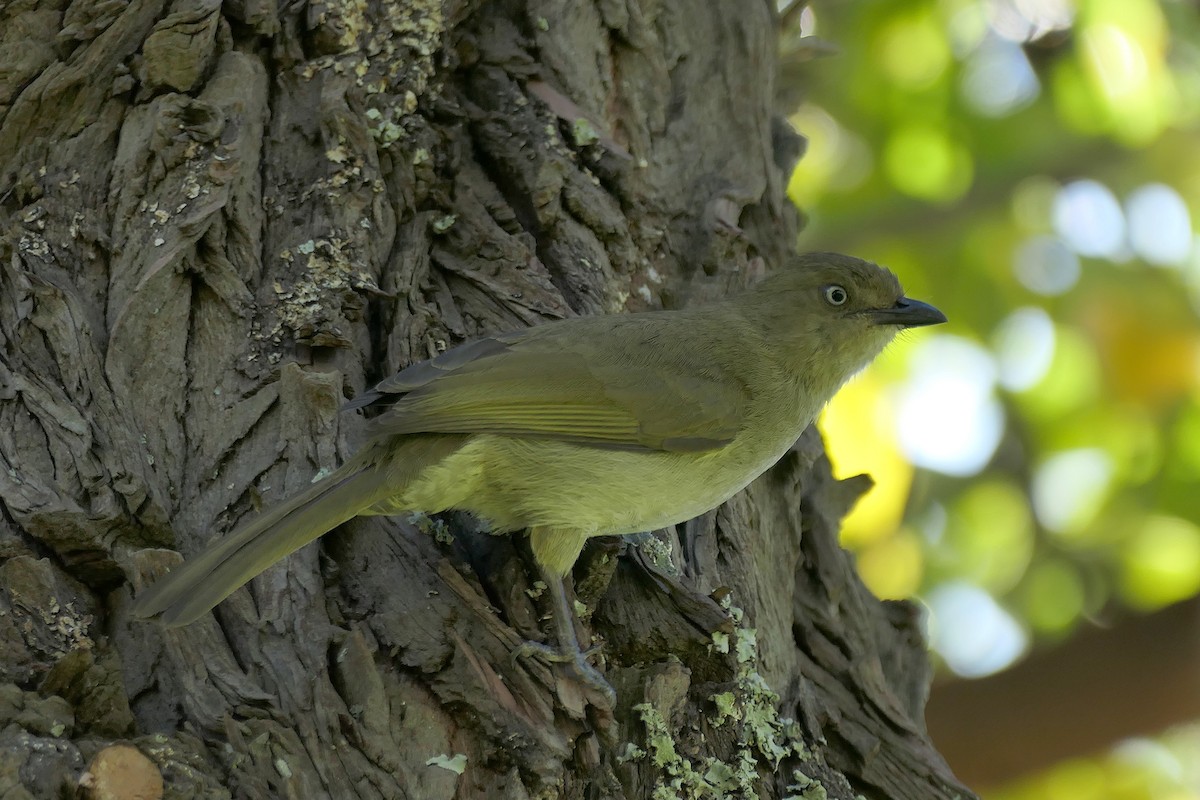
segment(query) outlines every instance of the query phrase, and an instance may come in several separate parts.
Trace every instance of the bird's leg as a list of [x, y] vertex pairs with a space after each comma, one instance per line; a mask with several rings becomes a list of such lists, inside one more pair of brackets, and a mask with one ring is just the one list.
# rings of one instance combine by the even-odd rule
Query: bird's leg
[[612, 708], [615, 702], [615, 690], [599, 672], [586, 659], [596, 648], [584, 652], [578, 640], [574, 625], [575, 615], [568, 602], [562, 576], [547, 569], [541, 569], [542, 577], [549, 589], [553, 605], [552, 614], [557, 642], [557, 649], [541, 643], [528, 641], [519, 646], [513, 653], [514, 658], [536, 654], [551, 662], [568, 664], [578, 680], [586, 686], [594, 690], [606, 700], [608, 708]]

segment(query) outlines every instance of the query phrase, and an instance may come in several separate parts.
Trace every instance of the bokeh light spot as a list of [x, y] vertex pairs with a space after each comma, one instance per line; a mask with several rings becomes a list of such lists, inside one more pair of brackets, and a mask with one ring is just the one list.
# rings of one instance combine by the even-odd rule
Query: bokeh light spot
[[1073, 23], [1075, 18], [1075, 0], [1013, 0], [1014, 7], [1032, 24], [1032, 30], [1029, 35], [1029, 39], [1037, 39], [1052, 31], [1068, 29]]
[[1046, 777], [1043, 785], [1038, 788], [1043, 800], [1101, 800], [1109, 795], [1109, 778], [1102, 765], [1096, 762], [1077, 759], [1055, 765]]
[[1148, 518], [1143, 527], [1128, 540], [1122, 554], [1121, 590], [1131, 604], [1144, 608], [1157, 608], [1193, 595], [1200, 591], [1200, 530], [1192, 523], [1176, 517], [1158, 515]]
[[1055, 201], [1053, 215], [1055, 229], [1069, 247], [1081, 256], [1116, 259], [1123, 255], [1125, 236], [1125, 222], [1123, 213], [1117, 199], [1107, 187], [1094, 180], [1080, 180], [1068, 184], [1061, 189]]
[[993, 349], [996, 355], [999, 380], [1002, 386], [1011, 391], [1024, 391], [1038, 384], [1046, 374], [1054, 358], [1056, 337], [1053, 322], [1048, 313], [1039, 307], [1027, 306], [1015, 310], [999, 324], [993, 338]]
[[962, 476], [975, 474], [987, 464], [999, 443], [1004, 427], [1003, 410], [994, 395], [996, 368], [988, 351], [973, 342], [953, 336], [941, 336], [927, 339], [912, 356], [910, 379], [899, 389], [897, 405], [897, 427], [901, 448], [913, 463], [948, 474]]
[[1192, 253], [1194, 235], [1187, 205], [1175, 190], [1161, 183], [1152, 183], [1141, 187], [1130, 194], [1126, 201], [1126, 215], [1128, 220], [1130, 244], [1137, 255], [1152, 264], [1162, 266], [1179, 266], [1184, 264]]
[[913, 596], [919, 587], [923, 576], [924, 556], [920, 540], [910, 532], [904, 531], [877, 542], [856, 553], [856, 566], [865, 584], [880, 599], [903, 599]]
[[[1141, 737], [1134, 737], [1117, 744], [1113, 751], [1113, 757], [1116, 762], [1144, 772], [1148, 774], [1165, 776], [1174, 782], [1181, 783], [1187, 780], [1187, 771], [1177, 755], [1161, 742]], [[1165, 800], [1188, 800], [1188, 796], [1181, 793], [1165, 798]]]
[[852, 191], [870, 176], [873, 169], [872, 153], [861, 137], [848, 130], [822, 108], [809, 104], [802, 107], [789, 119], [795, 130], [803, 131], [808, 143], [805, 157], [798, 161], [789, 180], [788, 195], [798, 206], [807, 207], [817, 198], [830, 191]]
[[960, 3], [950, 13], [945, 25], [945, 30], [955, 56], [961, 59], [966, 58], [988, 37], [990, 30], [983, 6], [975, 2]]
[[1036, 39], [1051, 31], [1070, 27], [1074, 17], [1074, 11], [1070, 0], [989, 0], [985, 5], [991, 27], [997, 34], [1014, 43], [1022, 43]]
[[884, 73], [892, 82], [911, 90], [919, 90], [927, 87], [938, 80], [951, 64], [951, 54], [948, 43], [939, 22], [928, 9], [918, 6], [913, 12], [897, 14], [881, 29], [875, 50]]
[[1073, 533], [1082, 530], [1093, 520], [1107, 496], [1114, 470], [1109, 456], [1101, 450], [1094, 448], [1081, 448], [1057, 453], [1047, 458], [1034, 469], [1031, 492], [1035, 514], [1044, 527], [1054, 533]]
[[1096, 79], [1101, 89], [1112, 99], [1118, 99], [1140, 92], [1143, 88], [1149, 73], [1146, 56], [1139, 42], [1123, 28], [1113, 24], [1102, 23], [1085, 26], [1082, 33], [1082, 51], [1085, 55], [1090, 72]]
[[1069, 630], [1083, 614], [1086, 595], [1083, 579], [1075, 567], [1062, 559], [1044, 559], [1032, 565], [1029, 573], [1022, 585], [1023, 605], [1027, 620], [1039, 633], [1060, 634]]
[[992, 0], [984, 4], [990, 28], [999, 36], [1012, 43], [1022, 43], [1029, 40], [1033, 33], [1034, 27], [1032, 21], [1018, 9], [1014, 3], [1009, 0]]
[[1101, 393], [1102, 377], [1098, 354], [1092, 342], [1074, 327], [1056, 326], [1055, 348], [1051, 365], [1040, 382], [1019, 396], [1023, 410], [1032, 417], [1050, 421], [1077, 410], [1096, 400]]
[[1026, 571], [1034, 546], [1032, 519], [1026, 498], [1020, 488], [1007, 481], [992, 479], [970, 486], [954, 505], [948, 522], [946, 550], [954, 560], [954, 572], [991, 591], [1002, 592], [1011, 589]]
[[1020, 283], [1030, 290], [1042, 295], [1051, 296], [1063, 294], [1076, 284], [1081, 274], [1081, 267], [1077, 255], [1059, 239], [1051, 236], [1038, 236], [1027, 240], [1016, 249], [1013, 259], [1013, 271]]
[[962, 93], [968, 104], [979, 114], [989, 117], [1001, 117], [1010, 114], [1032, 102], [1039, 94], [1040, 84], [1021, 46], [1004, 39], [990, 38], [966, 62], [961, 81]]
[[887, 175], [897, 189], [914, 197], [934, 201], [947, 201], [959, 198], [970, 186], [973, 170], [970, 152], [959, 143], [951, 139], [943, 129], [927, 125], [910, 125], [897, 130], [887, 142], [884, 153], [884, 164]]
[[840, 537], [843, 544], [856, 550], [870, 543], [892, 536], [899, 526], [907, 502], [914, 470], [900, 451], [896, 440], [895, 421], [887, 402], [886, 384], [881, 375], [880, 365], [873, 365], [842, 389], [826, 407], [818, 421], [835, 474], [841, 479], [868, 472], [876, 483], [855, 505], [843, 521]]
[[966, 677], [981, 677], [1005, 668], [1018, 658], [1027, 646], [1027, 635], [1008, 612], [1003, 609], [987, 592], [966, 582], [956, 581], [935, 587], [926, 598], [931, 611], [930, 626], [931, 642], [953, 672]]

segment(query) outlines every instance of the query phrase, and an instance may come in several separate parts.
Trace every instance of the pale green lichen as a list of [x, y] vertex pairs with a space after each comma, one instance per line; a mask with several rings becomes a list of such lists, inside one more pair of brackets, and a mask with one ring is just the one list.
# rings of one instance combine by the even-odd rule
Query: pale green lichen
[[622, 751], [617, 757], [617, 763], [624, 763], [628, 761], [639, 760], [646, 756], [646, 752], [632, 742], [627, 742]]
[[465, 767], [467, 763], [467, 755], [459, 753], [452, 757], [442, 754], [432, 757], [426, 761], [426, 766], [434, 766], [442, 768], [460, 775], [465, 771]]
[[717, 726], [721, 725], [727, 720], [737, 720], [741, 718], [741, 713], [733, 692], [723, 692], [712, 696], [711, 699], [717, 708], [717, 715], [713, 722]]
[[260, 336], [276, 340], [281, 336], [283, 326], [295, 332], [322, 319], [330, 291], [344, 290], [365, 291], [375, 293], [380, 291], [373, 277], [358, 267], [351, 242], [338, 236], [326, 239], [306, 240], [293, 248], [279, 251], [279, 259], [293, 264], [299, 257], [307, 256], [302, 272], [292, 284], [286, 285], [279, 281], [272, 283], [277, 298], [278, 322], [272, 330]]
[[[673, 554], [671, 547], [667, 542], [653, 534], [636, 534], [628, 537], [633, 541], [644, 556], [658, 569], [672, 575], [679, 575], [679, 570], [672, 558]], [[590, 266], [584, 258], [584, 266]]]
[[[784, 758], [810, 759], [811, 755], [802, 738], [800, 727], [794, 720], [780, 717], [778, 711], [779, 696], [772, 690], [759, 671], [756, 630], [742, 626], [743, 611], [731, 604], [728, 595], [721, 603], [738, 626], [732, 637], [719, 631], [713, 634], [713, 649], [722, 653], [734, 652], [738, 666], [733, 688], [710, 696], [714, 709], [711, 719], [714, 726], [736, 725], [738, 747], [730, 758], [723, 760], [707, 756], [693, 760], [681, 755], [661, 712], [648, 702], [633, 707], [645, 728], [646, 752], [627, 744], [622, 761], [647, 757], [663, 773], [653, 793], [655, 800], [733, 798], [748, 800], [759, 797], [762, 774], [776, 772]], [[794, 782], [787, 791], [795, 793], [790, 800], [824, 800], [827, 792], [820, 783], [797, 770], [793, 774]]]
[[709, 757], [706, 761], [708, 768], [704, 774], [704, 780], [710, 785], [725, 793], [738, 789], [737, 772], [724, 762]]
[[433, 83], [445, 32], [445, 22], [441, 0], [389, 0], [376, 4], [368, 4], [363, 0], [341, 0], [322, 4], [315, 27], [333, 32], [341, 52], [322, 56], [305, 63], [297, 72], [302, 78], [311, 79], [323, 72], [352, 76], [356, 86], [372, 97], [374, 106], [367, 112], [371, 134], [381, 146], [386, 147], [403, 138], [406, 132], [406, 119], [416, 112], [421, 97], [438, 89]]
[[660, 778], [651, 796], [653, 800], [699, 800], [721, 796], [715, 786], [706, 779], [705, 775], [698, 772], [690, 760], [677, 753], [674, 740], [661, 713], [650, 702], [635, 705], [632, 710], [638, 713], [646, 731], [646, 741], [651, 762], [664, 773], [665, 778]]
[[632, 710], [638, 713], [641, 720], [646, 729], [646, 739], [652, 755], [652, 763], [661, 768], [667, 768], [672, 766], [680, 760], [674, 746], [674, 742], [660, 713], [649, 703], [644, 703], [633, 706]]
[[746, 629], [738, 628], [736, 635], [736, 657], [739, 664], [748, 664], [757, 660], [757, 633], [755, 629]]
[[793, 773], [793, 783], [787, 787], [789, 794], [782, 800], [828, 800], [828, 793], [824, 786], [814, 779], [795, 769]]
[[434, 233], [441, 234], [449, 230], [454, 225], [458, 217], [454, 214], [446, 214], [434, 220], [430, 224]]
[[600, 136], [593, 124], [585, 118], [580, 117], [574, 121], [571, 128], [572, 140], [577, 147], [581, 147], [593, 145], [600, 141]]
[[454, 537], [450, 528], [443, 520], [432, 517], [423, 512], [411, 512], [406, 520], [422, 533], [432, 536], [440, 544], [450, 544], [454, 542]]

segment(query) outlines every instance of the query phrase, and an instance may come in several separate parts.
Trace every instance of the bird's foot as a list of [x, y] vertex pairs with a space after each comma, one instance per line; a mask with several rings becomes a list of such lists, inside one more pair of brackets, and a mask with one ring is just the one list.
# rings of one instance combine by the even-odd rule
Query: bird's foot
[[596, 645], [584, 651], [574, 654], [562, 651], [549, 645], [531, 640], [527, 640], [513, 650], [512, 657], [516, 659], [534, 656], [539, 657], [545, 661], [553, 663], [565, 663], [574, 662], [577, 658], [588, 659], [602, 650], [602, 645]]
[[568, 665], [573, 675], [580, 683], [603, 699], [605, 708], [612, 709], [615, 705], [616, 694], [614, 689], [599, 671], [589, 663], [587, 659], [601, 650], [601, 646], [597, 645], [585, 651], [576, 648], [572, 650], [558, 649], [543, 643], [531, 641], [525, 641], [512, 652], [513, 659], [534, 656], [548, 662]]

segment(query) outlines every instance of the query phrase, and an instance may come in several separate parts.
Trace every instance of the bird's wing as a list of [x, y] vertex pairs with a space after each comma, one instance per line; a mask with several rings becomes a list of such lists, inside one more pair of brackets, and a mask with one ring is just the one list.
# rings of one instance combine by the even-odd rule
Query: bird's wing
[[[574, 321], [474, 341], [401, 371], [354, 400], [346, 407], [385, 406], [386, 410], [369, 424], [371, 435], [423, 433], [489, 433], [538, 437], [620, 448], [674, 451], [703, 451], [727, 445], [741, 427], [747, 398], [744, 388], [735, 381], [718, 379], [705, 364], [685, 366], [667, 361], [652, 339], [663, 333], [644, 322], [622, 326], [621, 335], [613, 337], [613, 330]], [[609, 340], [598, 342], [587, 328]]]

